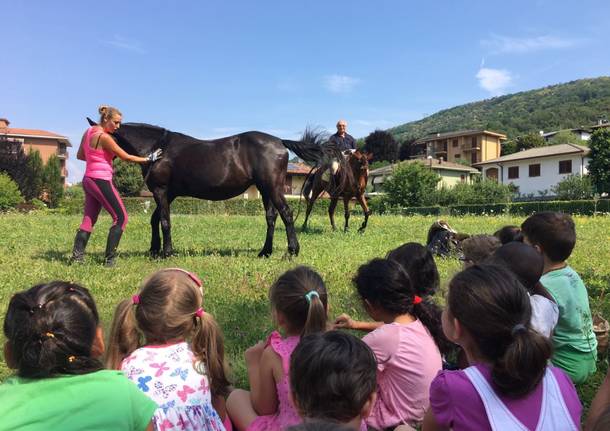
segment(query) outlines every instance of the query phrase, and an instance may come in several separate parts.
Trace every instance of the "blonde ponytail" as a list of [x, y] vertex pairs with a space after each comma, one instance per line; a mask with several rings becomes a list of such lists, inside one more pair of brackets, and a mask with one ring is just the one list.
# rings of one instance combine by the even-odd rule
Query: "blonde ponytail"
[[116, 308], [113, 320], [105, 358], [105, 365], [107, 369], [120, 369], [121, 362], [134, 351], [142, 345], [142, 338], [137, 326], [134, 310], [134, 305], [131, 299], [124, 299]]

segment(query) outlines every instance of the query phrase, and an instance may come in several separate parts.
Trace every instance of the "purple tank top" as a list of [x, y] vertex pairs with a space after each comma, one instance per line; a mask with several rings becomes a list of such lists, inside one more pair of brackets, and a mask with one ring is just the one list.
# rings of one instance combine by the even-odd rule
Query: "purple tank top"
[[84, 176], [97, 179], [112, 180], [113, 174], [113, 169], [112, 162], [114, 158], [114, 154], [101, 148], [95, 149], [90, 146], [91, 139], [103, 133], [98, 126], [93, 126], [87, 130], [83, 145], [86, 162], [86, 168]]

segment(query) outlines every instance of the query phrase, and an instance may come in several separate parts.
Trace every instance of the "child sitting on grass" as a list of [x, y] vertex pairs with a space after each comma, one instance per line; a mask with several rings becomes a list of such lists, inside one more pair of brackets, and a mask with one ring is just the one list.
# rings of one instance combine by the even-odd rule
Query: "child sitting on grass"
[[113, 323], [107, 360], [107, 367], [122, 370], [128, 378], [137, 384], [139, 389], [158, 404], [154, 417], [155, 430], [176, 430], [189, 429], [217, 431], [225, 429], [222, 418], [228, 421], [224, 407], [224, 398], [228, 393], [229, 384], [224, 359], [224, 351], [222, 335], [213, 317], [203, 310], [203, 300], [202, 283], [196, 275], [179, 268], [170, 268], [157, 271], [145, 280], [139, 293], [121, 302], [117, 307]]
[[531, 307], [528, 294], [513, 273], [503, 267], [492, 265], [476, 265], [457, 274], [450, 282], [446, 308], [443, 314], [443, 329], [447, 338], [462, 346], [466, 353], [470, 366], [464, 370], [440, 372], [430, 386], [430, 406], [423, 425], [423, 431], [446, 430], [460, 431], [465, 430], [578, 430], [582, 408], [573, 384], [569, 378], [561, 369], [547, 366], [552, 350], [550, 340], [531, 328]]
[[284, 333], [285, 338], [275, 331], [270, 335], [265, 343], [259, 343], [247, 350], [245, 356], [251, 391], [237, 390], [232, 392], [227, 402], [228, 413], [238, 430], [255, 430], [278, 431], [299, 423], [300, 419], [289, 396], [289, 388], [290, 358], [302, 336], [326, 330], [327, 312], [327, 292], [322, 278], [314, 271], [308, 267], [300, 266], [284, 273], [270, 288], [269, 297], [272, 309], [273, 319], [277, 325]]
[[9, 368], [17, 370], [17, 375], [9, 378], [0, 386], [0, 429], [7, 430], [152, 430], [151, 418], [157, 406], [120, 372], [105, 370], [98, 358], [103, 354], [104, 346], [102, 331], [96, 306], [88, 290], [79, 285], [63, 281], [54, 281], [47, 284], [41, 284], [14, 295], [10, 301], [4, 323], [4, 333], [6, 340], [4, 347], [4, 357]]
[[575, 383], [582, 383], [596, 371], [597, 343], [593, 328], [587, 290], [578, 274], [565, 262], [571, 254], [576, 242], [576, 234], [573, 219], [568, 215], [556, 212], [540, 212], [531, 216], [522, 223], [522, 230], [525, 243], [533, 246], [544, 258], [543, 276], [539, 280], [552, 296], [559, 309], [559, 317], [552, 339], [554, 350], [551, 362], [566, 371]]
[[428, 390], [431, 382], [442, 367], [442, 358], [438, 347], [446, 341], [442, 333], [440, 316], [434, 307], [415, 293], [415, 289], [410, 278], [401, 265], [394, 261], [382, 259], [375, 259], [360, 267], [353, 281], [370, 317], [384, 324], [365, 336], [362, 340], [374, 351], [377, 361], [377, 400], [370, 415], [367, 419], [367, 424], [372, 427], [382, 429], [403, 424], [414, 426], [422, 421], [429, 404]]
[[376, 383], [376, 359], [370, 348], [363, 342], [352, 335], [336, 331], [309, 335], [303, 338], [292, 355], [290, 366], [291, 393], [298, 411], [306, 424], [312, 421], [325, 421], [343, 425], [353, 430], [367, 430], [364, 420], [372, 410], [375, 401]]

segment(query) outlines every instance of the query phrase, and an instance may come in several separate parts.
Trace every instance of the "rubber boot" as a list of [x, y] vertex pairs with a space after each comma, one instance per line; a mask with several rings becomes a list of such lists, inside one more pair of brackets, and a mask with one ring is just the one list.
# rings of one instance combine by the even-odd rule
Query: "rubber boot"
[[84, 257], [85, 249], [89, 239], [91, 233], [83, 230], [79, 229], [76, 234], [73, 247], [72, 256], [69, 263], [84, 263]]
[[117, 253], [117, 249], [123, 232], [120, 226], [116, 225], [111, 227], [108, 235], [106, 247], [104, 265], [107, 267], [111, 267], [115, 266], [115, 260]]

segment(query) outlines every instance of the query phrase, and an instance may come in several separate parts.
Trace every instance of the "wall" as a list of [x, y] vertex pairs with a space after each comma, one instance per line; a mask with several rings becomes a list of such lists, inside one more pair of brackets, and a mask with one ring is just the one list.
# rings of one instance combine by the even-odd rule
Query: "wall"
[[[583, 175], [588, 173], [587, 166], [590, 159], [587, 157], [584, 158], [584, 170], [583, 165], [582, 156], [569, 154], [564, 156], [555, 156], [536, 159], [528, 159], [519, 161], [507, 162], [503, 162], [501, 168], [496, 165], [488, 165], [483, 168], [483, 176], [486, 177], [487, 170], [494, 167], [499, 169], [499, 175], [502, 183], [507, 184], [512, 183], [519, 187], [520, 194], [536, 194], [540, 191], [548, 190], [548, 194], [552, 194], [551, 187], [555, 185], [570, 174], [559, 174], [559, 161], [572, 160], [572, 170], [571, 174], [576, 174]], [[540, 164], [540, 176], [536, 177], [529, 177], [529, 165]], [[508, 168], [519, 166], [519, 179], [508, 179]]]

